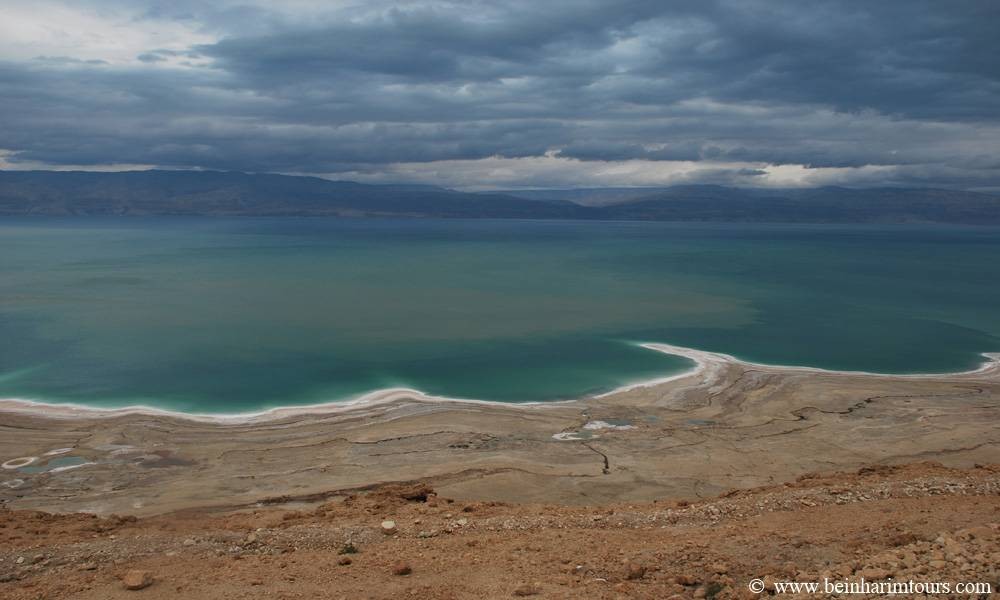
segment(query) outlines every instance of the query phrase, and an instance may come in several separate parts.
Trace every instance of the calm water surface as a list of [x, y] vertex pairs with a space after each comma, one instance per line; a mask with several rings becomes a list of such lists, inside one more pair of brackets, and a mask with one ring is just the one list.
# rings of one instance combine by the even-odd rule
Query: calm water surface
[[977, 366], [984, 351], [1000, 351], [1000, 229], [929, 226], [859, 226], [404, 220], [128, 218], [0, 219], [0, 396], [107, 406], [142, 404], [199, 412], [241, 412], [276, 406], [332, 401], [387, 387], [404, 386], [447, 396], [512, 401], [569, 398], [683, 370], [689, 362], [636, 347], [632, 341], [658, 341], [733, 354], [753, 361], [881, 372], [940, 372]]

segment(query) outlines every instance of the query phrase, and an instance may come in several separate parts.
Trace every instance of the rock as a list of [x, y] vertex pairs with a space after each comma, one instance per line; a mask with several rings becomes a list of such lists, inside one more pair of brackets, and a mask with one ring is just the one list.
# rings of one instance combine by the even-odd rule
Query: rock
[[191, 546], [195, 545], [196, 541], [194, 539], [188, 538], [183, 541], [183, 545], [186, 546]]
[[637, 580], [641, 579], [645, 576], [646, 572], [646, 567], [639, 564], [631, 563], [626, 566], [626, 578], [629, 580]]
[[403, 576], [408, 575], [412, 573], [412, 568], [408, 563], [404, 562], [398, 562], [393, 566], [392, 573], [398, 576]]
[[728, 573], [728, 568], [725, 564], [717, 563], [713, 564], [711, 568], [713, 573], [718, 574], [724, 574]]
[[461, 518], [456, 521], [457, 525], [464, 527], [468, 524], [468, 519], [462, 518]]
[[397, 531], [397, 527], [395, 521], [391, 520], [386, 520], [381, 523], [381, 529], [384, 534], [389, 535], [394, 535]]
[[344, 566], [352, 564], [352, 559], [346, 556], [342, 556], [338, 561], [338, 565], [340, 565]]
[[151, 572], [144, 570], [132, 569], [127, 572], [122, 579], [122, 582], [125, 589], [130, 590], [141, 590], [151, 585], [154, 581]]
[[693, 598], [698, 599], [705, 598], [707, 594], [707, 591], [705, 587], [699, 587], [693, 594]]
[[692, 586], [698, 584], [699, 582], [698, 578], [687, 574], [674, 576], [674, 580], [679, 584], [685, 586]]
[[258, 538], [256, 534], [252, 532], [246, 536], [245, 541], [246, 544], [252, 544], [257, 542]]
[[20, 565], [24, 563], [26, 560], [24, 556], [20, 556], [15, 560], [16, 564]]
[[89, 571], [96, 570], [99, 566], [94, 562], [87, 562], [79, 565], [79, 570], [85, 571]]
[[968, 529], [966, 533], [969, 538], [983, 540], [988, 540], [996, 536], [996, 533], [990, 527], [984, 526], [979, 526]]
[[417, 484], [402, 488], [397, 493], [398, 497], [411, 502], [426, 502], [428, 498], [434, 495], [434, 490], [428, 484]]
[[860, 576], [868, 580], [881, 580], [886, 579], [890, 576], [890, 572], [884, 569], [878, 568], [867, 568], [860, 571]]
[[776, 586], [773, 577], [768, 575], [763, 578], [763, 585], [765, 591], [772, 592], [776, 591]]
[[513, 592], [513, 596], [523, 597], [541, 594], [541, 590], [539, 585], [535, 583], [526, 583], [516, 588]]

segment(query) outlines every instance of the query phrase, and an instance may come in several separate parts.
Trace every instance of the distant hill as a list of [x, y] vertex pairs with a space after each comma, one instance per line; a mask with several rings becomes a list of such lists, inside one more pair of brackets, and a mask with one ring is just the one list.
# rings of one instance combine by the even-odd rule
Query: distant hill
[[495, 193], [548, 202], [570, 202], [584, 206], [606, 206], [626, 202], [669, 191], [670, 187], [609, 187], [607, 188], [584, 188], [550, 189], [499, 190]]
[[0, 171], [0, 215], [146, 215], [335, 216], [355, 217], [378, 216], [467, 218], [579, 218], [582, 209], [572, 204], [559, 205], [498, 194], [471, 194], [430, 186], [408, 185], [370, 185], [311, 177], [223, 172], [151, 170], [113, 173], [32, 171]]
[[[310, 177], [222, 172], [152, 170], [114, 173], [30, 171], [0, 171], [0, 216], [25, 215], [195, 215], [218, 216], [325, 216], [358, 217], [575, 219], [697, 221], [837, 223], [887, 223], [926, 222], [980, 224], [1000, 224], [1000, 196], [959, 190], [886, 188], [853, 189], [833, 187], [781, 190], [748, 189], [706, 185], [679, 186], [667, 188], [620, 188], [489, 193], [467, 193], [426, 185], [372, 185]], [[574, 203], [574, 198], [591, 206]]]

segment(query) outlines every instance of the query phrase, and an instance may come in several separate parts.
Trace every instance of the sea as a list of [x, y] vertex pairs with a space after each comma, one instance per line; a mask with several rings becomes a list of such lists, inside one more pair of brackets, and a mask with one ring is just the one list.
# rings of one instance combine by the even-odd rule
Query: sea
[[753, 362], [884, 373], [935, 373], [973, 369], [984, 361], [983, 352], [1000, 352], [1000, 228], [932, 225], [843, 225], [407, 219], [124, 217], [21, 217], [0, 219], [0, 397], [101, 407], [146, 406], [193, 413], [239, 414], [279, 407], [348, 401], [385, 388], [411, 388], [436, 396], [509, 402], [537, 402], [576, 398], [690, 370], [690, 360], [642, 348], [641, 342], [659, 342], [727, 354]]

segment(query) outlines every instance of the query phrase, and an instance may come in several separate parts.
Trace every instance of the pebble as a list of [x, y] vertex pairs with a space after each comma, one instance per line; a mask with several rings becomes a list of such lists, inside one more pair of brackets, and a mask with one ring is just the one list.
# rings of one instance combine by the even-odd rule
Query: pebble
[[127, 572], [121, 580], [125, 589], [134, 591], [143, 589], [151, 585], [154, 581], [151, 572], [144, 570], [132, 569]]
[[882, 580], [887, 578], [890, 576], [890, 572], [884, 569], [878, 568], [865, 568], [859, 574], [867, 580]]
[[626, 572], [626, 578], [630, 580], [637, 580], [641, 579], [645, 576], [646, 572], [646, 567], [639, 564], [631, 563], [627, 565]]
[[525, 583], [516, 588], [513, 592], [513, 596], [523, 597], [537, 595], [541, 593], [540, 585], [536, 583]]

